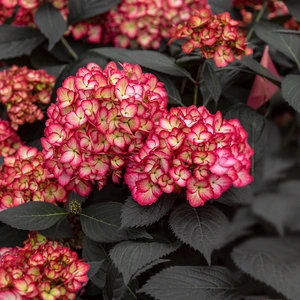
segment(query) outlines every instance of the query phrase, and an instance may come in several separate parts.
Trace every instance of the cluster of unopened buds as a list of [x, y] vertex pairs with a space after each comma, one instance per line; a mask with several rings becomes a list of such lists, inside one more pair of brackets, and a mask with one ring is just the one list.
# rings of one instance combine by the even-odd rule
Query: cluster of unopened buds
[[204, 107], [174, 108], [169, 113], [166, 109], [167, 105], [167, 94], [163, 86], [153, 74], [143, 74], [139, 65], [122, 64], [122, 70], [118, 69], [115, 63], [111, 62], [103, 69], [91, 62], [86, 68], [80, 68], [75, 77], [71, 76], [64, 81], [63, 85], [57, 92], [57, 104], [52, 104], [48, 110], [49, 118], [46, 123], [45, 136], [42, 141], [45, 165], [65, 189], [72, 190], [83, 196], [88, 195], [91, 190], [91, 183], [97, 183], [99, 190], [103, 187], [109, 175], [114, 182], [119, 184], [125, 170], [125, 180], [135, 200], [143, 205], [154, 203], [162, 193], [176, 193], [186, 188], [187, 198], [193, 206], [203, 205], [206, 200], [217, 198], [232, 185], [239, 187], [249, 184], [252, 180], [249, 171], [251, 166], [250, 159], [253, 152], [247, 142], [247, 134], [237, 120], [224, 121], [219, 111], [216, 115], [211, 115]]
[[182, 50], [186, 53], [190, 53], [196, 50], [196, 49], [203, 54], [205, 58], [209, 59], [213, 58], [218, 67], [225, 67], [229, 63], [234, 61], [234, 58], [241, 59], [243, 55], [246, 56], [252, 54], [252, 49], [247, 46], [245, 38], [238, 33], [238, 22], [230, 18], [230, 14], [226, 12], [216, 15], [212, 14], [211, 10], [207, 9], [202, 9], [198, 11], [194, 11], [194, 13], [185, 24], [175, 25], [171, 31], [172, 39], [168, 42], [171, 43], [177, 39], [184, 38], [188, 40], [182, 45]]
[[0, 156], [5, 157], [14, 155], [22, 144], [18, 135], [15, 130], [11, 127], [9, 122], [0, 119]]
[[0, 168], [0, 211], [31, 201], [41, 201], [50, 203], [65, 202], [67, 201], [67, 194], [65, 189], [58, 184], [56, 179], [52, 176], [44, 166], [44, 158], [42, 153], [41, 153], [35, 148], [25, 146], [21, 146], [15, 154], [4, 158], [4, 163]]
[[55, 77], [51, 75], [47, 74], [45, 70], [34, 70], [23, 67], [13, 66], [7, 70], [0, 72], [0, 103], [5, 105], [13, 128], [17, 129], [19, 125], [26, 123], [32, 123], [37, 120], [41, 120], [45, 117], [41, 108], [49, 104], [52, 90], [55, 82]]
[[152, 204], [164, 193], [177, 193], [185, 189], [187, 199], [193, 207], [203, 205], [207, 200], [219, 198], [230, 186], [242, 187], [252, 182], [250, 171], [251, 165], [250, 161], [253, 151], [247, 142], [247, 134], [238, 120], [223, 120], [220, 111], [214, 115], [210, 114], [205, 107], [198, 107], [192, 106], [187, 108], [171, 108], [170, 112], [165, 113], [138, 153], [133, 156], [132, 162], [128, 165], [125, 175], [125, 181], [132, 193], [133, 198], [142, 205]]
[[115, 45], [115, 46], [124, 48], [131, 47], [153, 48], [155, 49], [159, 48], [162, 40], [170, 38], [169, 30], [172, 28], [172, 24], [179, 24], [188, 20], [191, 15], [192, 9], [208, 7], [207, 0], [127, 0], [123, 0], [116, 8], [111, 10], [105, 15], [107, 22], [107, 34], [111, 36]]
[[48, 240], [44, 237], [35, 233], [31, 233], [23, 248], [0, 248], [0, 299], [11, 300], [24, 300], [31, 299], [54, 300], [72, 300], [76, 298], [76, 293], [81, 290], [88, 280], [87, 273], [89, 269], [89, 265], [78, 258], [77, 253], [73, 252], [59, 243]]
[[107, 176], [112, 175], [113, 182], [119, 182], [122, 175], [122, 170], [128, 156], [140, 149], [147, 136], [161, 116], [167, 105], [168, 97], [162, 83], [152, 74], [143, 74], [140, 66], [126, 63], [122, 64], [122, 70], [119, 70], [114, 62], [110, 62], [103, 70], [97, 65], [93, 63], [88, 64], [86, 68], [80, 68], [76, 75], [68, 77], [57, 91], [57, 104], [52, 104], [48, 110], [49, 119], [46, 121], [45, 138], [42, 138], [43, 152], [45, 156], [45, 165], [58, 180], [58, 182], [68, 190], [73, 190], [83, 196], [88, 195], [91, 190], [90, 182], [97, 183], [100, 189], [105, 183]]

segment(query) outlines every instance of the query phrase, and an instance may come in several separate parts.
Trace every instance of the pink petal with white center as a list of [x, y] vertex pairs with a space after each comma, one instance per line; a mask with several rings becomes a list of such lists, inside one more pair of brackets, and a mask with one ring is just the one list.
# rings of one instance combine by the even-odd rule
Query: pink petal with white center
[[65, 186], [71, 181], [71, 176], [64, 172], [58, 177], [58, 183], [62, 186], [64, 187]]
[[92, 189], [90, 183], [87, 181], [78, 180], [78, 182], [77, 183], [75, 179], [76, 184], [75, 182], [75, 189], [76, 193], [77, 193], [82, 196], [88, 196], [90, 193]]
[[18, 292], [10, 291], [0, 291], [0, 300], [22, 300], [22, 296], [17, 293]]
[[229, 189], [232, 184], [232, 179], [227, 175], [218, 176], [214, 174], [211, 174], [208, 179], [211, 186], [213, 190], [214, 194], [214, 199], [216, 199], [220, 197], [223, 193]]
[[199, 181], [195, 178], [193, 178], [188, 181], [187, 186], [186, 195], [189, 202], [191, 206], [196, 207], [204, 205], [205, 202], [213, 198], [214, 195], [213, 190], [210, 185], [208, 181], [204, 180], [205, 181]]

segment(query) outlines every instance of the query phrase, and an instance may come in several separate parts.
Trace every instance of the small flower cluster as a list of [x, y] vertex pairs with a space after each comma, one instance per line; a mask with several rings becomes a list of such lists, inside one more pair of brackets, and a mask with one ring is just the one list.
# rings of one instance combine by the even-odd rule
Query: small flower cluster
[[134, 199], [141, 205], [153, 204], [163, 193], [177, 193], [185, 188], [187, 199], [193, 207], [203, 205], [207, 200], [219, 198], [230, 186], [242, 187], [252, 182], [252, 178], [249, 172], [251, 165], [250, 158], [253, 154], [253, 151], [247, 142], [247, 134], [238, 120], [223, 120], [220, 111], [213, 115], [208, 112], [205, 107], [198, 107], [192, 106], [188, 108], [172, 108], [169, 113], [165, 113], [138, 153], [134, 155], [132, 161], [128, 166], [124, 177]]
[[43, 167], [44, 161], [43, 155], [35, 148], [25, 146], [21, 146], [15, 154], [14, 156], [4, 157], [4, 163], [0, 168], [0, 211], [12, 207], [17, 206], [23, 203], [31, 201], [42, 201], [56, 204], [56, 202], [67, 202], [67, 194], [64, 188], [59, 185], [52, 175], [49, 174], [48, 170]]
[[199, 48], [199, 52], [203, 53], [204, 57], [209, 59], [213, 58], [218, 67], [225, 67], [229, 63], [234, 61], [234, 58], [241, 59], [242, 55], [246, 56], [252, 54], [252, 49], [247, 47], [245, 38], [238, 33], [238, 22], [231, 19], [229, 13], [225, 12], [221, 14], [215, 15], [208, 9], [202, 9], [193, 13], [185, 25], [181, 24], [174, 27], [171, 31], [172, 38], [169, 43], [170, 43], [177, 39], [187, 38], [188, 39], [182, 46], [182, 50], [186, 53], [190, 53]]
[[40, 106], [49, 104], [51, 94], [55, 81], [55, 77], [46, 73], [45, 70], [34, 70], [24, 67], [12, 66], [10, 69], [0, 72], [0, 102], [6, 106], [9, 118], [10, 118], [12, 127], [17, 129], [18, 125], [21, 125], [27, 122], [32, 123], [37, 120], [43, 120], [44, 115]]
[[124, 0], [115, 8], [105, 14], [107, 26], [104, 27], [108, 35], [112, 37], [115, 46], [124, 48], [133, 47], [151, 48], [156, 49], [160, 47], [162, 39], [171, 37], [169, 31], [172, 27], [172, 24], [179, 24], [188, 20], [191, 15], [192, 9], [208, 7], [207, 0]]
[[14, 155], [17, 151], [20, 146], [21, 146], [21, 142], [19, 137], [14, 129], [12, 129], [9, 122], [8, 121], [0, 120], [0, 156], [5, 157]]
[[59, 243], [50, 241], [38, 234], [31, 233], [23, 248], [0, 248], [0, 298], [6, 296], [5, 300], [13, 299], [16, 300], [21, 299], [25, 300], [30, 299], [55, 300], [71, 300], [76, 298], [76, 294], [88, 280], [87, 273], [89, 269], [89, 265], [80, 260], [77, 254]]
[[105, 184], [107, 176], [112, 175], [113, 182], [119, 182], [122, 175], [122, 170], [128, 156], [140, 149], [148, 135], [165, 110], [168, 102], [167, 93], [163, 87], [163, 83], [159, 82], [153, 74], [143, 74], [139, 65], [121, 64], [123, 70], [119, 70], [114, 62], [110, 62], [103, 70], [97, 65], [93, 63], [88, 64], [86, 68], [80, 68], [76, 75], [68, 77], [57, 91], [57, 104], [52, 104], [48, 110], [49, 119], [46, 121], [45, 138], [42, 138], [43, 152], [45, 156], [45, 165], [58, 180], [58, 182], [68, 190], [73, 190], [84, 197], [89, 194], [91, 190], [90, 182], [98, 184], [99, 189]]

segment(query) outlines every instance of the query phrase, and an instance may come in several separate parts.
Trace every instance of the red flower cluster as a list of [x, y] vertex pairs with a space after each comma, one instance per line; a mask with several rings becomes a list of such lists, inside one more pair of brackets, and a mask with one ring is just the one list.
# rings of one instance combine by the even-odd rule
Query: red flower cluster
[[113, 182], [119, 182], [126, 158], [136, 152], [143, 146], [143, 142], [156, 123], [161, 117], [166, 108], [168, 99], [162, 83], [152, 74], [143, 74], [139, 65], [122, 64], [122, 70], [118, 69], [115, 63], [111, 62], [103, 70], [97, 65], [93, 63], [88, 64], [86, 68], [80, 68], [75, 77], [71, 76], [67, 78], [57, 92], [57, 104], [52, 104], [48, 110], [49, 119], [46, 121], [45, 138], [42, 138], [43, 152], [45, 156], [45, 165], [58, 180], [58, 182], [68, 190], [74, 190], [82, 196], [88, 195], [91, 190], [90, 182], [98, 184], [99, 190], [105, 183], [107, 176], [112, 175]]
[[252, 49], [247, 47], [245, 38], [238, 33], [238, 22], [231, 19], [229, 13], [225, 12], [216, 16], [208, 9], [203, 9], [194, 12], [185, 25], [180, 24], [171, 30], [172, 38], [169, 43], [170, 43], [177, 39], [187, 38], [188, 39], [182, 46], [182, 50], [188, 54], [198, 48], [200, 53], [201, 51], [206, 59], [214, 58], [215, 62], [218, 67], [225, 67], [229, 63], [234, 61], [234, 57], [241, 60], [242, 54], [246, 56], [252, 54]]
[[50, 241], [40, 235], [34, 234], [30, 234], [28, 239], [25, 243], [24, 248], [0, 248], [0, 298], [6, 296], [5, 300], [11, 299], [16, 300], [21, 299], [25, 300], [30, 299], [53, 300], [70, 300], [76, 298], [76, 292], [79, 291], [88, 280], [87, 273], [89, 269], [89, 265], [80, 260], [76, 253], [56, 242]]
[[105, 26], [106, 34], [112, 38], [115, 46], [124, 48], [131, 47], [153, 48], [155, 49], [159, 48], [162, 39], [171, 37], [169, 31], [172, 27], [172, 23], [176, 25], [186, 21], [191, 15], [192, 9], [209, 7], [206, 0], [123, 0], [116, 8], [111, 10], [105, 15], [107, 26]]
[[213, 115], [208, 112], [205, 107], [198, 107], [192, 106], [188, 108], [172, 108], [169, 113], [165, 113], [138, 153], [134, 155], [132, 161], [126, 169], [125, 180], [131, 191], [133, 198], [141, 205], [153, 204], [163, 193], [178, 193], [185, 187], [187, 199], [193, 207], [203, 205], [207, 200], [219, 198], [230, 186], [241, 187], [251, 183], [253, 179], [249, 173], [253, 151], [247, 142], [247, 133], [241, 126], [238, 120], [223, 120], [220, 111]]
[[18, 149], [21, 145], [21, 143], [20, 139], [15, 130], [11, 128], [10, 124], [8, 121], [0, 120], [0, 156], [5, 157], [14, 155]]
[[43, 167], [44, 159], [43, 155], [35, 148], [25, 146], [21, 146], [14, 156], [6, 157], [4, 159], [4, 164], [0, 168], [0, 211], [12, 207], [31, 201], [42, 201], [51, 203], [62, 202], [67, 202], [67, 194], [64, 188], [59, 185], [56, 180], [52, 178], [53, 176]]
[[9, 118], [10, 118], [12, 127], [17, 129], [18, 125], [21, 125], [27, 122], [32, 123], [37, 120], [43, 119], [44, 115], [40, 106], [49, 104], [51, 94], [55, 81], [55, 77], [46, 73], [45, 70], [32, 70], [25, 67], [12, 66], [10, 69], [0, 72], [0, 102], [6, 105]]

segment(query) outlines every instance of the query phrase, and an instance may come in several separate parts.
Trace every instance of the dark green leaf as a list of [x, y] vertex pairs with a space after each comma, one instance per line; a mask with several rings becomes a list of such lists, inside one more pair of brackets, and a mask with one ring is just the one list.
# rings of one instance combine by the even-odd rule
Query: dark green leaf
[[74, 238], [75, 236], [73, 232], [72, 227], [66, 216], [63, 218], [58, 222], [49, 228], [48, 228], [44, 230], [39, 230], [39, 233], [54, 240], [56, 239], [69, 238]]
[[268, 136], [268, 132], [266, 126], [266, 119], [261, 115], [257, 113], [246, 105], [244, 104], [237, 104], [232, 107], [225, 115], [225, 119], [227, 120], [236, 118], [240, 121], [243, 127], [248, 133], [248, 141], [250, 145], [254, 151], [254, 162], [257, 162], [263, 155], [266, 149], [266, 141]]
[[273, 194], [262, 194], [256, 197], [252, 205], [253, 212], [258, 216], [276, 226], [277, 229], [282, 236], [284, 232], [284, 229], [289, 228], [294, 229], [296, 224], [300, 224], [299, 220], [300, 208], [300, 203], [298, 198], [292, 195], [286, 194]]
[[175, 195], [163, 194], [155, 203], [149, 206], [142, 206], [140, 205], [130, 197], [126, 201], [122, 208], [121, 220], [122, 224], [122, 228], [139, 227], [151, 225], [161, 219], [173, 206], [175, 202]]
[[220, 196], [216, 201], [224, 204], [230, 206], [235, 206], [240, 205], [251, 204], [253, 200], [253, 192], [251, 186], [247, 186], [242, 188], [238, 188], [232, 187]]
[[234, 249], [231, 256], [236, 265], [244, 272], [250, 275], [257, 280], [262, 282], [274, 288], [277, 292], [281, 293], [289, 299], [294, 300], [300, 299], [299, 279], [300, 277], [300, 238], [255, 238]]
[[160, 243], [155, 242], [147, 243], [135, 242], [128, 241], [117, 244], [110, 252], [110, 257], [115, 265], [122, 274], [126, 285], [140, 269], [158, 259], [176, 250], [180, 247], [180, 243], [177, 242], [172, 244]]
[[296, 20], [300, 22], [300, 2], [297, 0], [283, 0], [283, 1], [288, 8], [288, 9], [290, 13]]
[[68, 21], [72, 24], [82, 20], [86, 20], [87, 19], [104, 13], [108, 11], [119, 4], [122, 0], [70, 0], [68, 1], [69, 11]]
[[18, 246], [21, 247], [23, 246], [23, 242], [28, 238], [28, 231], [16, 229], [11, 227], [11, 226], [5, 224], [1, 224], [0, 227], [0, 247], [14, 247]]
[[80, 215], [82, 229], [86, 235], [94, 241], [107, 243], [114, 242], [122, 241], [123, 240], [140, 238], [144, 237], [151, 238], [144, 229], [124, 229], [120, 228], [121, 224], [121, 212], [122, 204], [117, 202], [108, 202], [106, 203], [101, 203], [90, 206], [83, 210], [83, 211]]
[[204, 64], [204, 66], [202, 74], [204, 81], [204, 82], [210, 93], [215, 102], [217, 103], [221, 95], [222, 89], [220, 80], [218, 76], [211, 65], [207, 59]]
[[282, 29], [278, 30], [274, 30], [273, 32], [277, 33], [288, 34], [300, 35], [300, 31], [296, 30]]
[[279, 51], [296, 62], [299, 69], [300, 65], [299, 59], [300, 55], [300, 39], [295, 37], [294, 35], [284, 34], [273, 32], [275, 30], [280, 30], [284, 28], [277, 24], [266, 21], [260, 21], [255, 27], [255, 32], [260, 39], [266, 43], [271, 47]]
[[146, 50], [129, 50], [118, 48], [112, 48], [104, 47], [102, 48], [94, 49], [90, 51], [92, 51], [119, 62], [127, 62], [133, 64], [138, 64], [141, 66], [163, 73], [176, 76], [191, 77], [190, 73], [176, 64], [174, 59], [156, 51]]
[[232, 0], [208, 0], [209, 5], [210, 5], [212, 10], [214, 14], [217, 14], [225, 12], [230, 12], [232, 9]]
[[111, 263], [107, 260], [105, 260], [100, 267], [100, 268], [96, 274], [91, 278], [90, 279], [95, 285], [101, 289], [103, 289], [105, 285], [107, 272], [108, 268], [110, 264]]
[[48, 228], [52, 226], [61, 220], [67, 213], [64, 209], [52, 204], [44, 202], [28, 202], [18, 206], [4, 210], [5, 211], [0, 212], [0, 221], [1, 221], [15, 228], [25, 230], [43, 230]]
[[91, 261], [87, 263], [90, 265], [90, 268], [87, 273], [88, 278], [91, 278], [96, 275], [96, 274], [99, 270], [103, 262], [104, 261]]
[[221, 229], [228, 223], [226, 216], [218, 209], [209, 203], [207, 203], [202, 207], [194, 208], [187, 204], [182, 204], [174, 209], [170, 217], [169, 223], [175, 235], [182, 241], [202, 253], [210, 265], [212, 251], [218, 248], [218, 241], [220, 238]]
[[298, 75], [287, 75], [284, 79], [282, 83], [282, 94], [285, 100], [298, 112], [300, 112], [300, 97], [299, 99], [300, 91], [300, 76]]
[[49, 42], [48, 50], [51, 50], [54, 46], [64, 34], [67, 28], [67, 24], [61, 13], [50, 3], [44, 3], [39, 7], [35, 13], [34, 18], [35, 23], [43, 34], [48, 38]]
[[159, 300], [216, 300], [234, 300], [241, 299], [236, 289], [238, 282], [226, 268], [217, 266], [209, 267], [177, 266], [175, 267], [171, 267], [162, 271], [150, 279], [139, 291], [139, 293], [146, 293]]
[[0, 26], [0, 59], [6, 59], [21, 56], [25, 54], [28, 55], [40, 44], [45, 40], [45, 36], [37, 29], [26, 27], [22, 27], [12, 26], [4, 24]]
[[257, 74], [267, 79], [271, 82], [280, 87], [281, 85], [281, 83], [279, 79], [271, 73], [268, 69], [264, 67], [258, 62], [252, 58], [250, 57], [243, 57], [243, 59], [239, 62], [242, 64], [247, 67], [253, 71]]
[[106, 253], [100, 244], [92, 240], [87, 237], [85, 237], [83, 241], [83, 246], [82, 254], [83, 258], [87, 260], [88, 261], [103, 261], [108, 258]]

